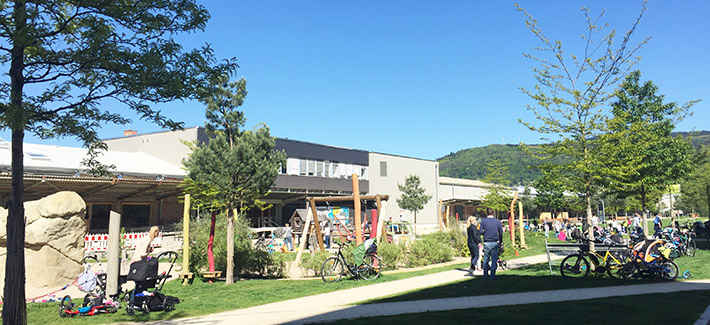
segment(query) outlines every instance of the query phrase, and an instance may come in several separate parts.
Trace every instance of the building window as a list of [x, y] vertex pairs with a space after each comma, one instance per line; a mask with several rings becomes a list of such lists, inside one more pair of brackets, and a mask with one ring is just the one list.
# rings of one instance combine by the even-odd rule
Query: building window
[[122, 209], [121, 222], [121, 227], [143, 227], [150, 226], [150, 212], [151, 208], [150, 204], [130, 204], [126, 205], [123, 205]]
[[315, 161], [313, 160], [309, 160], [307, 161], [308, 165], [308, 176], [313, 176], [315, 173]]
[[307, 172], [307, 164], [306, 166], [307, 161], [303, 159], [300, 159], [299, 162], [299, 175], [305, 176]]
[[339, 166], [338, 162], [333, 162], [332, 165], [332, 171], [330, 177], [336, 178], [339, 177]]
[[109, 220], [109, 216], [111, 209], [111, 204], [91, 204], [90, 229], [93, 233], [100, 231], [108, 230]]
[[316, 164], [316, 176], [322, 177], [325, 176], [324, 173], [324, 162], [322, 161], [317, 161]]
[[380, 176], [383, 177], [387, 177], [387, 162], [385, 161], [380, 161]]

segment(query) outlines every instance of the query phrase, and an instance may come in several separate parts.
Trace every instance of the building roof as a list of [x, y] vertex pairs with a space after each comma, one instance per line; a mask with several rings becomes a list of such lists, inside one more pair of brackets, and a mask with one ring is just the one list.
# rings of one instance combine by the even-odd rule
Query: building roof
[[[23, 143], [25, 174], [75, 175], [83, 173], [87, 168], [80, 163], [87, 157], [87, 149], [61, 146]], [[142, 152], [105, 151], [96, 159], [103, 164], [117, 166], [111, 172], [115, 175], [145, 177], [168, 177], [183, 178], [187, 173], [181, 167]], [[0, 169], [7, 172], [11, 165], [11, 146], [9, 142], [0, 138]]]
[[444, 185], [453, 185], [473, 187], [492, 187], [493, 184], [486, 183], [479, 180], [473, 180], [457, 178], [448, 177], [440, 176], [439, 179], [439, 184]]

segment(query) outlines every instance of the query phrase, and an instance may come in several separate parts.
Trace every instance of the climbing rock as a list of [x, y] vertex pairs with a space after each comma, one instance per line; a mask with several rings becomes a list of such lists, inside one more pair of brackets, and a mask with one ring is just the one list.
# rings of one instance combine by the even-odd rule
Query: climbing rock
[[[59, 192], [36, 201], [25, 202], [25, 259], [27, 286], [35, 288], [46, 287], [56, 287], [72, 282], [82, 270], [81, 262], [84, 252], [84, 236], [88, 229], [85, 219], [86, 205], [82, 198], [75, 192]], [[0, 282], [4, 287], [4, 278], [6, 251], [6, 226], [8, 211], [0, 207], [0, 266]]]

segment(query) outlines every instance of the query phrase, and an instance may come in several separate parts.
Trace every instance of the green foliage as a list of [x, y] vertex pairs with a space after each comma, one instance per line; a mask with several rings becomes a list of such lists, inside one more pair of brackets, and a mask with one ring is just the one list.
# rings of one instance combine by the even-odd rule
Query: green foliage
[[381, 258], [384, 269], [390, 270], [395, 269], [402, 264], [405, 259], [405, 255], [407, 251], [406, 243], [402, 242], [398, 244], [390, 243], [386, 241], [381, 241], [378, 245], [378, 254]]
[[467, 244], [467, 235], [465, 231], [458, 227], [458, 223], [454, 224], [443, 231], [434, 232], [434, 233], [427, 235], [433, 238], [439, 242], [448, 244], [448, 246], [452, 248], [454, 256], [470, 256]]
[[[242, 218], [236, 221], [234, 244], [234, 256], [235, 274], [246, 277], [265, 277], [269, 278], [282, 277], [285, 271], [285, 254], [278, 252], [269, 253], [261, 250], [257, 250], [252, 247], [248, 225]], [[199, 274], [208, 270], [207, 245], [209, 239], [210, 223], [210, 217], [190, 221], [190, 250], [189, 263], [190, 271]], [[216, 270], [226, 271], [227, 252], [226, 237], [216, 235], [226, 233], [227, 221], [225, 215], [217, 216], [215, 227], [215, 234], [213, 246], [213, 251]]]
[[694, 163], [694, 170], [681, 184], [681, 195], [676, 206], [688, 213], [694, 212], [702, 216], [710, 216], [710, 146], [706, 146], [695, 150], [693, 159]]
[[[527, 154], [517, 145], [490, 145], [483, 147], [465, 149], [438, 159], [440, 170], [440, 175], [443, 176], [468, 179], [481, 180], [488, 174], [487, 165], [494, 160], [505, 161], [509, 170], [508, 181], [500, 185], [529, 184], [540, 176], [540, 171], [532, 166], [538, 165], [541, 161]], [[531, 150], [535, 150], [533, 145]]]
[[426, 194], [426, 189], [421, 186], [421, 182], [419, 176], [415, 175], [410, 175], [405, 180], [405, 184], [403, 185], [398, 183], [398, 187], [401, 193], [400, 197], [396, 199], [396, 201], [400, 208], [413, 212], [415, 217], [415, 225], [416, 223], [416, 213], [424, 208], [424, 206], [433, 196]]
[[602, 108], [613, 95], [610, 91], [624, 76], [639, 59], [635, 54], [649, 39], [644, 40], [637, 45], [630, 44], [630, 40], [646, 9], [645, 2], [640, 14], [629, 30], [623, 35], [619, 44], [615, 46], [616, 30], [602, 35], [607, 25], [601, 22], [602, 14], [597, 18], [590, 17], [589, 9], [582, 8], [587, 24], [582, 40], [586, 50], [578, 56], [566, 53], [560, 41], [552, 40], [545, 35], [537, 20], [529, 13], [517, 5], [518, 9], [525, 17], [527, 27], [541, 43], [535, 50], [540, 50], [541, 56], [523, 54], [540, 65], [533, 68], [536, 85], [531, 89], [521, 89], [534, 103], [526, 106], [535, 116], [537, 123], [518, 120], [526, 127], [545, 136], [551, 136], [550, 142], [540, 146], [540, 152], [534, 152], [524, 147], [527, 152], [541, 160], [540, 168], [546, 171], [554, 171], [564, 179], [564, 184], [586, 201], [586, 212], [591, 215], [591, 198], [598, 190], [595, 186], [612, 172], [606, 164], [605, 154], [599, 144], [599, 136], [603, 133], [606, 114]]
[[454, 252], [449, 241], [441, 241], [439, 237], [430, 235], [428, 236], [423, 236], [410, 245], [408, 251], [405, 263], [407, 267], [415, 267], [428, 265], [438, 263], [451, 261], [453, 256]]
[[557, 211], [565, 206], [566, 200], [565, 201], [564, 191], [565, 187], [562, 181], [562, 177], [558, 176], [551, 172], [545, 172], [543, 176], [534, 182], [533, 185], [537, 190], [538, 194], [534, 200], [539, 207], [543, 209], [549, 209], [550, 212]]
[[488, 193], [484, 196], [482, 204], [484, 206], [492, 209], [495, 211], [506, 211], [512, 199], [503, 185], [508, 183], [508, 167], [498, 160], [492, 160], [487, 165], [487, 170], [488, 172], [484, 180], [493, 186], [488, 189]]
[[625, 194], [639, 195], [642, 210], [646, 210], [649, 194], [654, 191], [663, 190], [670, 185], [676, 183], [691, 171], [690, 149], [691, 145], [681, 137], [672, 137], [671, 133], [676, 124], [686, 115], [694, 102], [679, 105], [675, 103], [664, 103], [664, 96], [657, 94], [658, 87], [650, 81], [640, 84], [640, 72], [638, 70], [630, 73], [621, 85], [616, 94], [616, 99], [612, 104], [613, 116], [607, 121], [608, 131], [602, 135], [602, 145], [608, 159], [608, 165], [613, 166], [613, 172], [606, 178], [604, 183], [613, 190]]
[[315, 276], [320, 276], [320, 271], [324, 261], [329, 257], [334, 255], [327, 251], [317, 251], [319, 252], [308, 254], [303, 254], [302, 260], [300, 264], [301, 268], [306, 271], [306, 275], [311, 272]]
[[182, 123], [169, 118], [151, 106], [178, 100], [196, 99], [200, 86], [214, 75], [232, 72], [237, 68], [236, 58], [218, 61], [209, 45], [187, 51], [176, 41], [182, 34], [204, 30], [210, 14], [193, 0], [126, 1], [57, 1], [40, 0], [3, 2], [0, 8], [0, 52], [0, 65], [5, 71], [0, 86], [0, 129], [12, 131], [12, 196], [7, 225], [7, 240], [8, 244], [3, 315], [4, 323], [26, 324], [24, 286], [23, 239], [24, 228], [23, 195], [23, 139], [26, 131], [44, 139], [72, 136], [79, 138], [89, 150], [89, 156], [81, 161], [92, 175], [101, 176], [108, 174], [111, 167], [99, 164], [97, 152], [105, 146], [99, 144], [98, 129], [105, 124], [126, 125], [132, 121], [123, 115], [125, 110], [161, 127], [175, 130], [182, 127]]

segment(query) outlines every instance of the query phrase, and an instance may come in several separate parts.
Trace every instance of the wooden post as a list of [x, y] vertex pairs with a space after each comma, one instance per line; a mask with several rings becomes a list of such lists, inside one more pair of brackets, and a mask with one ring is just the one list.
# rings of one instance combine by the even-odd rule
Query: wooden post
[[442, 205], [442, 201], [440, 198], [439, 202], [438, 209], [437, 213], [439, 226], [439, 230], [442, 231], [444, 227], [442, 226], [444, 225], [443, 221], [442, 210], [441, 212]]
[[108, 245], [107, 262], [107, 285], [106, 292], [108, 296], [114, 295], [119, 293], [118, 283], [119, 273], [119, 255], [121, 250], [120, 243], [120, 233], [121, 215], [114, 211], [110, 211], [109, 222], [109, 233], [108, 237], [109, 241]]
[[361, 215], [361, 208], [358, 177], [357, 174], [352, 174], [353, 192], [354, 211], [355, 215], [354, 214], [355, 222], [355, 227], [356, 245], [360, 245], [363, 241], [362, 238]]
[[444, 218], [445, 222], [445, 224], [448, 228], [450, 226], [449, 223], [450, 207], [447, 203], [446, 207], [445, 211], [446, 211]]
[[509, 227], [512, 246], [515, 247], [515, 239], [514, 234], [515, 236], [514, 229], [514, 220], [515, 222], [514, 213], [514, 205], [518, 198], [518, 194], [519, 193], [515, 192], [514, 197], [512, 201], [510, 206], [509, 221]]
[[321, 231], [316, 207], [314, 199], [310, 199], [310, 206], [312, 211], [315, 227], [315, 234], [317, 237], [320, 250], [323, 251], [325, 250], [323, 241], [323, 237]]
[[520, 201], [518, 201], [519, 217], [519, 226], [520, 240], [520, 244], [521, 248], [527, 248], [525, 240], [524, 230], [523, 223], [523, 215], [524, 217], [523, 208], [523, 203]]
[[307, 209], [307, 214], [302, 233], [300, 239], [300, 241], [295, 262], [293, 267], [298, 267], [301, 259], [302, 255], [304, 249], [307, 244], [307, 240], [306, 240], [308, 233], [308, 226], [310, 223], [313, 215], [311, 209]]
[[376, 202], [377, 212], [378, 217], [378, 221], [377, 228], [378, 226], [376, 241], [379, 244], [383, 235], [386, 236], [386, 235], [382, 233], [385, 228], [384, 224], [386, 223], [385, 218], [385, 217], [382, 213], [382, 204], [381, 197], [378, 193], [375, 198]]
[[189, 271], [189, 218], [190, 204], [190, 194], [185, 194], [184, 204], [183, 219], [183, 260], [182, 271], [180, 275], [183, 280], [183, 285], [186, 286], [188, 285], [189, 279], [192, 275]]

